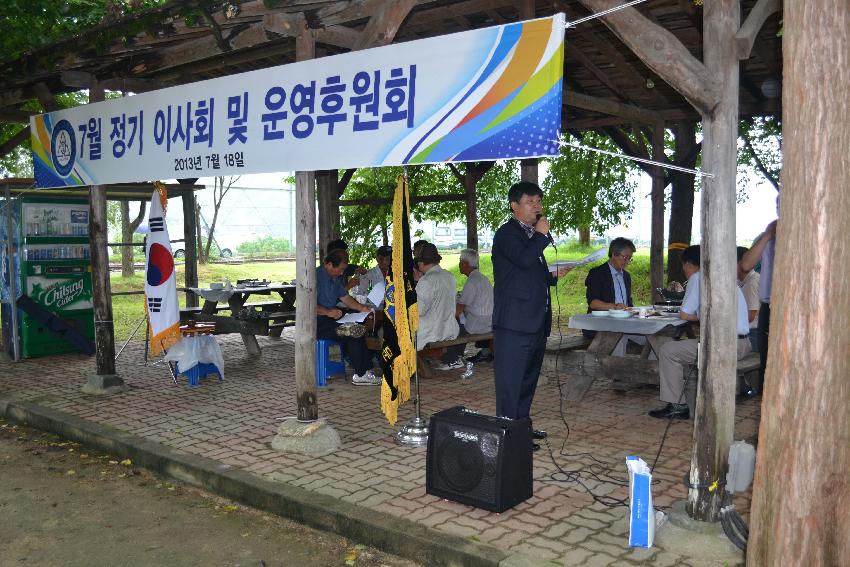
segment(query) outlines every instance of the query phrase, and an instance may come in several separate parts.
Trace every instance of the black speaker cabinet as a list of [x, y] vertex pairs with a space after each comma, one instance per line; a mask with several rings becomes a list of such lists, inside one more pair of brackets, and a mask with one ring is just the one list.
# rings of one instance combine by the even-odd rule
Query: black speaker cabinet
[[426, 493], [495, 512], [501, 512], [529, 498], [532, 494], [532, 431], [529, 419], [514, 420], [478, 414], [459, 406], [433, 414], [430, 423], [426, 467]]

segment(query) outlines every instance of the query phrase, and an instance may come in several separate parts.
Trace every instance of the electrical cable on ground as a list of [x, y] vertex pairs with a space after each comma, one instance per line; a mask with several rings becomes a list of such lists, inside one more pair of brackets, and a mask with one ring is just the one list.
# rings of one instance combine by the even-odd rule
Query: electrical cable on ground
[[[573, 457], [588, 457], [597, 463], [599, 467], [608, 467], [601, 470], [593, 470], [596, 465], [591, 464], [588, 470], [565, 470], [557, 461], [553, 450], [547, 438], [543, 440], [546, 446], [551, 462], [557, 470], [549, 475], [549, 479], [554, 482], [568, 482], [577, 484], [592, 497], [593, 501], [610, 508], [623, 506], [628, 507], [628, 500], [597, 494], [586, 484], [583, 476], [600, 483], [605, 483], [616, 486], [628, 487], [628, 482], [613, 478], [613, 467], [598, 459], [590, 453], [583, 453], [569, 454], [565, 452], [565, 447], [570, 435], [570, 428], [566, 418], [565, 407], [566, 403], [558, 365], [564, 337], [561, 327], [561, 306], [557, 286], [555, 296], [557, 307], [558, 348], [556, 353], [554, 373], [556, 378], [559, 395], [559, 411], [561, 419], [566, 429], [566, 434], [561, 447], [560, 456], [568, 458]], [[558, 265], [558, 248], [553, 244], [555, 251], [555, 265]]]

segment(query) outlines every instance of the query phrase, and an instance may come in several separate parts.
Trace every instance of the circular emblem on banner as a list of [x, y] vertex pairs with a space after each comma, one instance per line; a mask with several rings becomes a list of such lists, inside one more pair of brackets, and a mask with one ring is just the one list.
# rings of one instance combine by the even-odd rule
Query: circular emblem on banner
[[60, 176], [65, 177], [69, 175], [75, 163], [76, 153], [76, 145], [75, 134], [72, 126], [68, 121], [63, 119], [56, 124], [53, 130], [51, 142], [51, 158], [55, 170]]
[[174, 271], [174, 265], [172, 256], [165, 247], [157, 243], [153, 243], [150, 247], [147, 271], [147, 283], [151, 286], [159, 286], [166, 282]]

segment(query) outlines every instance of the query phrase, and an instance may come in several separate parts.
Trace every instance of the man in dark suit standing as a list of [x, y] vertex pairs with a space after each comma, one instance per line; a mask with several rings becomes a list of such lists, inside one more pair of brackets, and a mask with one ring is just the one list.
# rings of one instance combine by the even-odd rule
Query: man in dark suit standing
[[[546, 339], [550, 332], [552, 317], [550, 286], [556, 285], [558, 277], [566, 273], [568, 268], [559, 268], [557, 275], [550, 273], [543, 252], [550, 243], [549, 224], [542, 212], [543, 192], [535, 183], [521, 182], [513, 185], [507, 193], [513, 217], [498, 229], [493, 239], [492, 256], [494, 279], [494, 297], [493, 326], [495, 357], [495, 374], [497, 415], [514, 419], [528, 418], [545, 351]], [[546, 436], [545, 432], [535, 430], [534, 437], [539, 440]]]

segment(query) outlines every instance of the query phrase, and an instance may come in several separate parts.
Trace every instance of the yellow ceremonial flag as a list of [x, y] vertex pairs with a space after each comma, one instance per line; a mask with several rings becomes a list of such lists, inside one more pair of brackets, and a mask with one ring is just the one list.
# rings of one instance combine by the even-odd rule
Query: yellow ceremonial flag
[[411, 247], [409, 216], [409, 193], [406, 179], [400, 174], [395, 192], [393, 204], [393, 225], [392, 262], [386, 277], [385, 310], [383, 329], [384, 341], [381, 355], [383, 372], [381, 391], [381, 408], [391, 425], [396, 424], [398, 406], [410, 398], [410, 379], [416, 371], [416, 355], [415, 338], [419, 320], [416, 293], [413, 287], [413, 259]]

